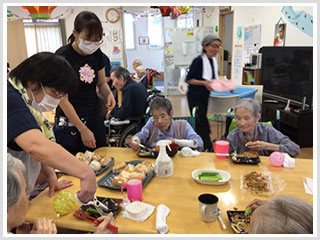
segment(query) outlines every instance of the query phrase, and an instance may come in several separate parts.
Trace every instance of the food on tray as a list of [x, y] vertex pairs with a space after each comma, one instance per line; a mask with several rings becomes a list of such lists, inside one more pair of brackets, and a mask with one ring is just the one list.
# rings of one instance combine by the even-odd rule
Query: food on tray
[[249, 173], [244, 176], [244, 187], [252, 192], [257, 193], [265, 193], [270, 191], [269, 183], [271, 178], [270, 176], [264, 173], [260, 173], [255, 171]]
[[100, 161], [101, 166], [103, 167], [107, 165], [112, 161], [112, 157], [107, 155], [103, 157], [102, 158]]
[[79, 152], [77, 153], [75, 157], [86, 164], [90, 166], [94, 171], [98, 171], [103, 167], [107, 166], [112, 160], [112, 157], [108, 156], [105, 156], [103, 157], [93, 152], [87, 150], [85, 153]]
[[91, 161], [89, 166], [95, 171], [99, 171], [101, 168], [101, 166], [99, 162], [95, 160], [94, 160], [92, 161]]
[[139, 151], [139, 155], [142, 156], [147, 156], [152, 152], [145, 149], [140, 149]]
[[240, 157], [255, 158], [259, 157], [258, 153], [256, 152], [242, 152], [240, 155]]
[[114, 165], [114, 168], [113, 166], [112, 170], [114, 173], [118, 173], [127, 166], [125, 162], [121, 162], [119, 163]]
[[202, 173], [198, 175], [199, 180], [208, 181], [218, 181], [223, 179], [221, 175], [217, 172], [202, 172]]
[[113, 168], [113, 172], [115, 173], [119, 173], [119, 175], [114, 177], [113, 182], [113, 186], [122, 186], [126, 184], [127, 180], [131, 179], [132, 178], [138, 178], [142, 180], [144, 180], [147, 174], [155, 169], [154, 163], [153, 163], [146, 161], [141, 162], [143, 163], [138, 164], [135, 166], [132, 164], [125, 165], [127, 163], [123, 162], [116, 164]]
[[234, 212], [236, 213], [232, 213], [232, 215], [230, 218], [231, 222], [231, 226], [233, 230], [237, 233], [245, 233], [248, 231], [250, 224], [251, 216], [247, 216], [244, 214], [238, 213], [240, 212]]
[[120, 176], [116, 176], [114, 177], [112, 182], [113, 186], [118, 186], [120, 187], [126, 184], [127, 180], [126, 178]]

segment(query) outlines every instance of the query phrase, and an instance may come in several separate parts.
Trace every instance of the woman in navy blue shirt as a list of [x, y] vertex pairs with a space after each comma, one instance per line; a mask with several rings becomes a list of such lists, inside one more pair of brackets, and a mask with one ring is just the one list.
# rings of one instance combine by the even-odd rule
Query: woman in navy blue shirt
[[211, 83], [213, 79], [218, 79], [218, 67], [217, 62], [215, 57], [218, 53], [221, 46], [221, 40], [213, 35], [207, 35], [202, 41], [202, 54], [194, 59], [191, 64], [190, 69], [186, 78], [186, 81], [189, 85], [187, 96], [188, 100], [189, 107], [190, 113], [194, 107], [198, 107], [197, 113], [196, 124], [196, 132], [201, 136], [204, 143], [204, 147], [205, 151], [213, 151], [212, 147], [212, 143], [210, 139], [210, 128], [209, 123], [207, 117], [207, 111], [210, 91], [212, 91]]

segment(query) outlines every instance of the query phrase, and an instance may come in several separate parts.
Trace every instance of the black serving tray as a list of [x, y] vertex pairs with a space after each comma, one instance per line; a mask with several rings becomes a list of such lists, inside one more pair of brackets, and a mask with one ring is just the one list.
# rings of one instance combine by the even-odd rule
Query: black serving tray
[[94, 171], [96, 175], [96, 176], [100, 174], [106, 170], [108, 168], [114, 163], [114, 159], [112, 156], [111, 160], [106, 166], [102, 167], [101, 168], [100, 170], [96, 171]]
[[[232, 216], [236, 213], [237, 213], [243, 216], [245, 215], [245, 211], [227, 211], [228, 221], [229, 219], [230, 226], [235, 233], [237, 233], [231, 226], [231, 224], [235, 223], [232, 221]], [[240, 233], [240, 234], [244, 234], [248, 232], [243, 231], [241, 232]]]
[[233, 163], [240, 164], [257, 164], [261, 162], [259, 157], [257, 153], [256, 152], [257, 156], [258, 157], [243, 157], [237, 156], [237, 160], [233, 160], [232, 157], [232, 155], [230, 155], [230, 159], [231, 159]]
[[158, 152], [151, 150], [153, 151], [147, 151], [143, 149], [141, 149], [138, 151], [138, 155], [139, 157], [148, 158], [157, 158], [158, 154]]
[[[96, 198], [110, 209], [107, 211], [103, 211], [105, 210], [101, 209], [104, 213], [108, 213], [112, 212], [114, 217], [114, 219], [121, 210], [121, 208], [120, 204], [122, 203], [122, 199], [110, 198], [100, 197], [98, 197]], [[85, 213], [94, 217], [97, 217], [88, 213], [87, 210], [89, 208], [95, 209], [94, 205], [90, 204], [88, 205], [82, 205], [80, 208], [81, 212]]]
[[[103, 177], [101, 177], [97, 183], [98, 183], [98, 186], [103, 187], [104, 187], [115, 190], [121, 190], [121, 187], [117, 186], [113, 186], [112, 182], [114, 177], [118, 175], [118, 173], [114, 173], [111, 168], [111, 170], [110, 171], [106, 173]], [[155, 173], [156, 172], [152, 171], [148, 173], [145, 178], [142, 182], [142, 187], [144, 187], [152, 178], [155, 174]], [[131, 164], [135, 166], [136, 165], [143, 162], [142, 160], [134, 160], [126, 162], [126, 164]]]

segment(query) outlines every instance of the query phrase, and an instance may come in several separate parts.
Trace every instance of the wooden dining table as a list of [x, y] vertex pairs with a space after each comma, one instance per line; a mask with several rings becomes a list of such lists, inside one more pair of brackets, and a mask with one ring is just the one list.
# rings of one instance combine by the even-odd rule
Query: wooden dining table
[[[174, 172], [173, 176], [166, 178], [162, 178], [155, 176], [149, 182], [143, 189], [143, 202], [153, 205], [155, 208], [153, 213], [143, 222], [139, 222], [123, 217], [121, 212], [115, 217], [115, 223], [119, 230], [119, 233], [128, 234], [156, 234], [156, 221], [157, 207], [160, 203], [165, 205], [171, 210], [166, 220], [169, 229], [168, 234], [232, 234], [233, 231], [230, 226], [226, 211], [235, 209], [244, 210], [248, 202], [256, 198], [265, 199], [269, 199], [276, 195], [288, 195], [297, 197], [304, 200], [309, 203], [312, 203], [312, 195], [307, 195], [304, 190], [303, 181], [305, 177], [313, 178], [313, 159], [295, 159], [295, 168], [291, 168], [275, 167], [270, 164], [269, 157], [260, 156], [261, 163], [254, 165], [235, 164], [229, 159], [218, 159], [214, 153], [209, 153], [201, 152], [200, 156], [196, 157], [183, 157], [180, 151], [172, 158], [174, 165]], [[69, 229], [94, 232], [97, 229], [92, 224], [74, 217], [73, 214], [81, 205], [77, 203], [69, 214], [57, 218], [53, 206], [53, 198], [49, 198], [48, 193], [48, 189], [46, 189], [30, 202], [26, 218], [26, 222], [32, 222], [39, 217], [44, 217], [55, 220], [57, 226]], [[241, 187], [241, 177], [243, 174], [252, 171], [266, 171], [270, 172], [275, 186], [274, 190], [279, 190], [277, 184], [281, 182], [281, 186], [285, 186], [283, 190], [272, 195], [259, 195], [251, 193]], [[218, 206], [221, 211], [221, 216], [223, 221], [227, 227], [225, 231], [218, 220], [208, 223], [200, 220], [198, 196], [203, 193], [210, 193], [216, 195], [219, 199]], [[218, 186], [201, 184], [195, 181], [192, 177], [192, 172], [197, 169], [214, 169], [225, 170], [231, 174], [231, 178], [229, 182]], [[138, 157], [136, 152], [130, 149], [124, 148], [116, 148], [104, 147], [96, 150], [95, 153], [102, 155], [108, 155], [114, 157], [116, 163], [133, 160], [145, 160], [155, 162], [155, 158], [144, 158]], [[115, 198], [121, 198], [121, 192], [103, 187], [97, 187], [96, 196]], [[73, 185], [66, 190], [75, 193], [80, 189], [80, 181], [72, 176], [63, 175], [60, 179], [68, 179], [73, 181]], [[111, 169], [111, 167], [97, 177], [97, 181]]]

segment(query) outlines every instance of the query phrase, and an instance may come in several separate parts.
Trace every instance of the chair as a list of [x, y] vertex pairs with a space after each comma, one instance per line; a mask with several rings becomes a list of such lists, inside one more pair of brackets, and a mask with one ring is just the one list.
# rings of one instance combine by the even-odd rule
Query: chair
[[209, 102], [208, 111], [211, 114], [215, 114], [207, 119], [212, 120], [217, 122], [217, 137], [224, 135], [223, 134], [223, 129], [225, 122], [228, 108], [233, 108], [240, 99], [240, 95], [222, 96], [212, 96], [212, 94], [209, 98]]

